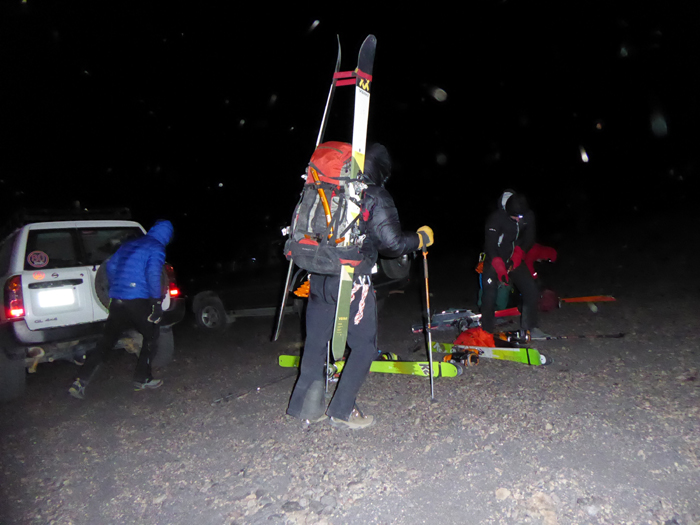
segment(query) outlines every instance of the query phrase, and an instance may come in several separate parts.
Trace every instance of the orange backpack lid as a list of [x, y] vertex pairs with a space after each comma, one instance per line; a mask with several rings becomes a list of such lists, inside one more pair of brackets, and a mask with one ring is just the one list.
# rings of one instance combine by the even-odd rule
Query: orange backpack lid
[[[330, 141], [321, 144], [316, 148], [310, 160], [309, 165], [310, 169], [315, 169], [320, 181], [338, 186], [341, 185], [341, 177], [350, 175], [350, 163], [352, 156], [352, 145], [344, 142]], [[313, 177], [308, 176], [306, 181], [309, 185], [314, 183]]]

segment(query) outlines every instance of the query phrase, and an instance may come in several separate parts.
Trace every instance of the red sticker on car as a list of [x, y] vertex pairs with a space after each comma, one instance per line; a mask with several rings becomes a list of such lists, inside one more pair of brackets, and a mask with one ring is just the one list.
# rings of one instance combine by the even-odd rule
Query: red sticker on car
[[37, 271], [32, 274], [34, 279], [37, 280], [43, 280], [45, 277], [45, 273], [41, 271]]
[[30, 266], [37, 268], [42, 268], [46, 266], [49, 261], [49, 257], [45, 252], [41, 251], [32, 251], [27, 257], [27, 261]]

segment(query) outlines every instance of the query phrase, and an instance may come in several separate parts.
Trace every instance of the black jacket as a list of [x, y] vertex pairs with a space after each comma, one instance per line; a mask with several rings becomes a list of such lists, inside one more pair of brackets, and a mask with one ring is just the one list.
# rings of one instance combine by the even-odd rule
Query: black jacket
[[[536, 226], [534, 213], [529, 208], [523, 196], [510, 191], [505, 191], [499, 199], [497, 209], [488, 216], [485, 227], [485, 240], [484, 251], [486, 255], [486, 262], [490, 262], [494, 257], [499, 257], [507, 264], [513, 253], [515, 246], [519, 246], [525, 252], [529, 251], [535, 243]], [[523, 217], [517, 222], [506, 212], [505, 206], [508, 199], [519, 199], [524, 210]]]
[[362, 251], [366, 258], [371, 261], [372, 267], [376, 262], [379, 254], [388, 258], [398, 257], [417, 250], [420, 244], [419, 235], [415, 232], [406, 232], [401, 229], [398, 212], [395, 206], [393, 199], [385, 188], [370, 183], [365, 190], [361, 213], [362, 231], [367, 235], [362, 246]]

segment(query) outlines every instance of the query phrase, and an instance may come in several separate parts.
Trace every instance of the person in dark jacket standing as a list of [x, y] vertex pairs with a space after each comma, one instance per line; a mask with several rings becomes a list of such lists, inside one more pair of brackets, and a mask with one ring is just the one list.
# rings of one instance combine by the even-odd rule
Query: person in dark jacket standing
[[143, 335], [143, 342], [134, 374], [134, 385], [137, 390], [159, 388], [162, 384], [162, 380], [152, 378], [151, 358], [159, 336], [158, 324], [163, 317], [162, 302], [164, 295], [161, 282], [166, 246], [171, 241], [173, 234], [173, 226], [168, 220], [162, 220], [157, 222], [146, 235], [123, 244], [105, 263], [109, 287], [110, 304], [108, 317], [103, 336], [96, 349], [89, 354], [69, 392], [74, 398], [83, 399], [85, 395], [85, 389], [98, 365], [102, 362], [105, 352], [112, 349], [124, 331], [133, 328]]
[[495, 325], [495, 308], [498, 285], [507, 284], [512, 281], [522, 295], [523, 303], [521, 322], [521, 331], [535, 331], [537, 326], [537, 305], [539, 298], [539, 290], [526, 264], [524, 264], [525, 255], [535, 244], [536, 227], [534, 214], [530, 209], [524, 196], [507, 189], [499, 198], [497, 209], [488, 216], [485, 227], [485, 259], [482, 280], [483, 291], [481, 311], [482, 315], [481, 324], [483, 330], [493, 334]]
[[[337, 427], [353, 429], [365, 428], [374, 423], [374, 417], [362, 414], [355, 404], [356, 397], [369, 372], [371, 364], [379, 355], [377, 347], [377, 314], [376, 299], [370, 275], [354, 275], [347, 343], [351, 350], [333, 397], [327, 409], [325, 405], [325, 362], [328, 343], [331, 339], [334, 323], [340, 277], [312, 274], [310, 278], [310, 290], [306, 316], [306, 339], [299, 376], [290, 399], [287, 414], [310, 423], [320, 422], [329, 418], [330, 424]], [[391, 258], [400, 256], [433, 244], [433, 231], [425, 225], [416, 232], [403, 232], [392, 197], [383, 186], [391, 174], [391, 159], [385, 147], [374, 143], [368, 149], [365, 161], [364, 181], [368, 186], [365, 190], [361, 212], [365, 238], [361, 250], [371, 268], [377, 261], [379, 253]]]

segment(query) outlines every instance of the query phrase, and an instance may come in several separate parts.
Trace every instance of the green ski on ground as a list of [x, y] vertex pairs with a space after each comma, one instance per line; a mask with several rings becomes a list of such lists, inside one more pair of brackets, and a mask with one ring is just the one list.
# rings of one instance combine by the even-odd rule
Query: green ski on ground
[[449, 343], [444, 343], [434, 342], [432, 348], [434, 352], [450, 354], [454, 356], [464, 356], [461, 360], [468, 364], [476, 364], [466, 354], [478, 355], [477, 360], [482, 357], [485, 358], [510, 361], [536, 366], [550, 364], [552, 361], [537, 350], [533, 348], [507, 348], [493, 347], [471, 346], [456, 345]]
[[[379, 360], [371, 363], [370, 372], [399, 374], [429, 377], [429, 362], [426, 362]], [[433, 364], [433, 377], [456, 377], [462, 374], [464, 369], [462, 365], [458, 363], [437, 362]], [[283, 367], [298, 367], [300, 363], [300, 356], [282, 355], [279, 358], [279, 365]], [[341, 372], [344, 367], [345, 361], [340, 360], [334, 363], [330, 368], [335, 368], [335, 372]]]

